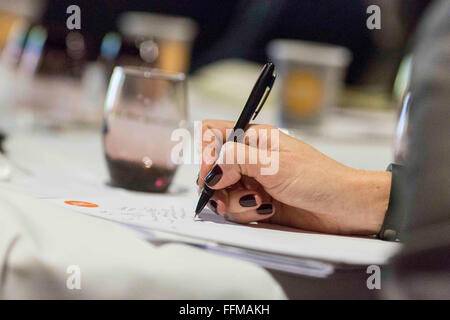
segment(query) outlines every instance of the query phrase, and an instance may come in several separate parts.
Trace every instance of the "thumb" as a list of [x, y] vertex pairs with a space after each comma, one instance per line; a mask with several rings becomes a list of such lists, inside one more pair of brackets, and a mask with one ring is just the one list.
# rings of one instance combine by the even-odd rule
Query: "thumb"
[[260, 149], [245, 144], [233, 142], [227, 142], [222, 148], [217, 161], [213, 168], [209, 171], [204, 180], [206, 184], [209, 187], [216, 190], [228, 187], [238, 182], [244, 176], [252, 177], [257, 181], [264, 186], [264, 170], [270, 162], [271, 154], [270, 150], [262, 152]]

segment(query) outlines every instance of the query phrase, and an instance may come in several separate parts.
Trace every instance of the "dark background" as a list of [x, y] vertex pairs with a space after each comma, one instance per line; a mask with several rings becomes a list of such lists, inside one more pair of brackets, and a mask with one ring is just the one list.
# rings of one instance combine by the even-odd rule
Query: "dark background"
[[[190, 71], [193, 72], [204, 65], [220, 59], [231, 58], [242, 58], [261, 63], [267, 60], [265, 47], [270, 40], [278, 38], [299, 39], [341, 45], [350, 49], [354, 55], [347, 77], [347, 83], [361, 83], [373, 81], [385, 81], [388, 86], [392, 84], [394, 73], [400, 60], [408, 46], [408, 42], [420, 16], [431, 0], [411, 0], [407, 1], [395, 0], [384, 1], [348, 0], [242, 0], [213, 1], [209, 0], [130, 0], [126, 1], [112, 0], [48, 0], [40, 23], [49, 28], [49, 45], [56, 47], [63, 47], [65, 37], [68, 31], [65, 25], [67, 17], [66, 8], [74, 3], [80, 6], [82, 15], [82, 31], [87, 43], [87, 59], [94, 60], [98, 57], [101, 40], [107, 32], [117, 30], [116, 22], [119, 15], [127, 11], [142, 11], [188, 17], [198, 22], [199, 32], [193, 47], [191, 66]], [[380, 5], [382, 13], [382, 30], [368, 30], [366, 26], [367, 13], [365, 8], [372, 3]], [[389, 75], [372, 76], [372, 80], [367, 78], [370, 68], [378, 68], [387, 64], [386, 73]], [[398, 3], [395, 13], [392, 9], [392, 3]], [[393, 41], [393, 34], [401, 35]]]

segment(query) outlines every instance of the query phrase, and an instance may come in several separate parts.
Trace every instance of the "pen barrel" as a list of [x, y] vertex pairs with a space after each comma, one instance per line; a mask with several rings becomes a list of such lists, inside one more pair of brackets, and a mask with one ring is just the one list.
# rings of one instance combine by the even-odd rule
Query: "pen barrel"
[[214, 195], [215, 192], [216, 191], [210, 188], [206, 185], [205, 185], [202, 191], [202, 193], [206, 195], [210, 198]]

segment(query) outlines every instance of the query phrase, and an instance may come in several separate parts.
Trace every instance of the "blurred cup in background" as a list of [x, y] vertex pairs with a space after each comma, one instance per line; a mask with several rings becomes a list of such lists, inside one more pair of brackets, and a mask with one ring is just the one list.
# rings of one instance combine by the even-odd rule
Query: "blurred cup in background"
[[142, 12], [127, 12], [122, 15], [119, 20], [119, 29], [127, 42], [133, 42], [138, 47], [140, 56], [142, 60], [161, 70], [172, 72], [187, 72], [190, 63], [192, 43], [197, 33], [197, 24], [192, 20], [187, 18]]
[[116, 67], [112, 75], [105, 103], [103, 138], [105, 156], [110, 175], [110, 183], [115, 186], [137, 191], [156, 192], [166, 192], [169, 187], [177, 169], [177, 165], [172, 158], [172, 150], [177, 142], [172, 141], [171, 137], [174, 130], [184, 126], [187, 119], [185, 74], [179, 73], [168, 73], [157, 70], [134, 67]]
[[281, 125], [291, 127], [306, 124], [319, 124], [324, 107], [336, 105], [339, 92], [343, 84], [346, 69], [351, 59], [351, 53], [346, 48], [332, 45], [295, 40], [288, 40], [278, 39], [269, 43], [267, 49], [270, 59], [275, 63], [279, 77], [279, 87]]

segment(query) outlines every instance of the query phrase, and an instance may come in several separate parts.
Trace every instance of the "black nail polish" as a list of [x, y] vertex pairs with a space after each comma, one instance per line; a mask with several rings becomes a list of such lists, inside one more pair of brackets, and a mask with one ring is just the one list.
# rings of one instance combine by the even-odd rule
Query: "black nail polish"
[[250, 195], [246, 195], [240, 198], [239, 202], [242, 207], [253, 207], [257, 205], [256, 199], [254, 194], [248, 194]]
[[272, 205], [273, 204], [263, 204], [257, 209], [257, 213], [260, 214], [264, 215], [271, 214], [273, 210]]
[[212, 169], [206, 176], [204, 180], [206, 184], [210, 187], [211, 187], [217, 184], [221, 178], [223, 174], [223, 172], [219, 165], [215, 165]]
[[214, 200], [210, 200], [209, 203], [212, 211], [217, 214], [217, 202]]
[[199, 174], [198, 174], [196, 182], [197, 185], [199, 185]]

